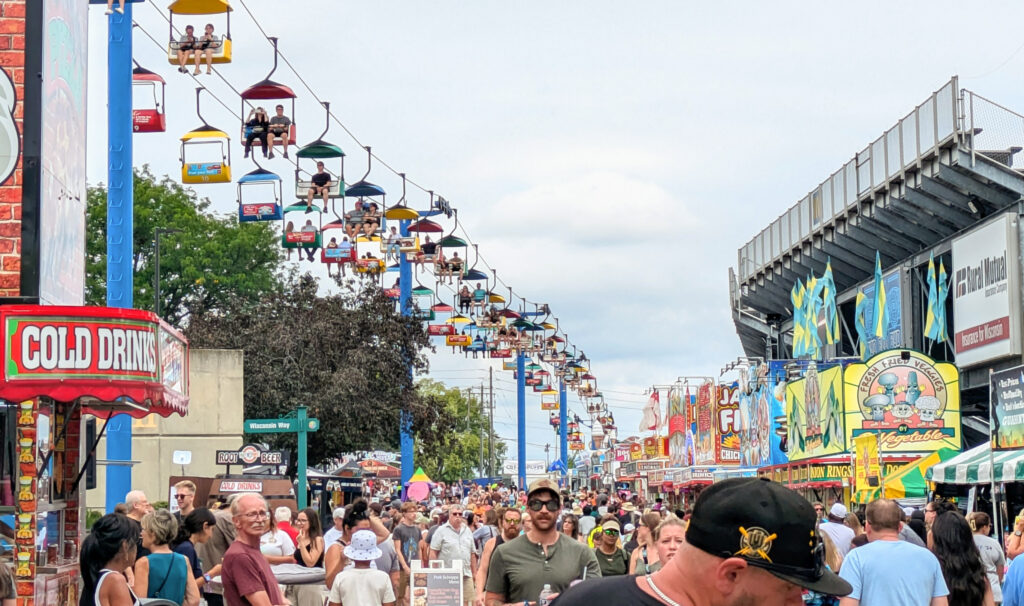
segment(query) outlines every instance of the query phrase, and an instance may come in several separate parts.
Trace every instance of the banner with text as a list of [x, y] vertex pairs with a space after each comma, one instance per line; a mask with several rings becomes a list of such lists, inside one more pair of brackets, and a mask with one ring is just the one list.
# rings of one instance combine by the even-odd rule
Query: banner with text
[[953, 326], [956, 363], [960, 368], [1012, 355], [1020, 355], [1020, 298], [1018, 250], [1019, 239], [1016, 214], [1006, 214], [952, 241], [953, 272], [951, 278], [951, 290], [953, 294]]
[[954, 364], [938, 363], [921, 353], [913, 350], [891, 350], [877, 355], [865, 362], [848, 365], [844, 373], [845, 393], [845, 422], [848, 441], [866, 433], [879, 433], [882, 454], [893, 452], [926, 453], [945, 448], [961, 449], [961, 437], [959, 373]]
[[991, 377], [991, 396], [993, 400], [995, 450], [1018, 449], [1024, 447], [1024, 366], [1019, 366], [1004, 371], [993, 373]]

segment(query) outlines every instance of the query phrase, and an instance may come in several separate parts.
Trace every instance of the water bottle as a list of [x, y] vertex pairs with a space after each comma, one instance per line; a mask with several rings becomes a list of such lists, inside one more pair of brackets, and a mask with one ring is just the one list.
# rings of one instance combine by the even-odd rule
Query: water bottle
[[538, 606], [550, 606], [553, 600], [551, 598], [552, 594], [554, 593], [551, 588], [550, 584], [545, 584], [542, 590], [539, 595], [538, 602]]

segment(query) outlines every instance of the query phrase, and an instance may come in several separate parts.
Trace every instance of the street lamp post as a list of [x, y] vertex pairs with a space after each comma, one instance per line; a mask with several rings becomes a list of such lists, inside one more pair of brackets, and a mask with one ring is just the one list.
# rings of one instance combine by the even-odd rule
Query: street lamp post
[[167, 234], [180, 233], [181, 229], [156, 227], [155, 231], [155, 248], [154, 271], [154, 276], [155, 314], [160, 318], [161, 310], [160, 279], [160, 240], [161, 234]]

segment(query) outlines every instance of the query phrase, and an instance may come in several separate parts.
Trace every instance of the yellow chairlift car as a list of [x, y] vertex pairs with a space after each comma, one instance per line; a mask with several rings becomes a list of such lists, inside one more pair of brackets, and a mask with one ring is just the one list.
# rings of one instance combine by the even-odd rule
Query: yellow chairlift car
[[[168, 62], [173, 65], [179, 65], [179, 52], [189, 53], [186, 66], [194, 62], [194, 53], [204, 53], [208, 50], [212, 51], [212, 64], [224, 64], [232, 62], [232, 44], [230, 28], [230, 14], [232, 10], [229, 0], [177, 0], [169, 5], [169, 27]], [[203, 40], [207, 23], [190, 23], [194, 28], [195, 42], [185, 41], [184, 27], [181, 28], [182, 35], [176, 38], [174, 21], [175, 15], [224, 15], [225, 31], [223, 36], [217, 34], [215, 29], [212, 35], [212, 40]], [[205, 58], [201, 58], [204, 64]]]
[[203, 87], [197, 87], [196, 92], [196, 107], [199, 118], [204, 122], [201, 126], [184, 134], [181, 138], [181, 159], [182, 182], [186, 184], [224, 183], [231, 182], [230, 155], [230, 138], [227, 133], [208, 124], [200, 113], [200, 97]]

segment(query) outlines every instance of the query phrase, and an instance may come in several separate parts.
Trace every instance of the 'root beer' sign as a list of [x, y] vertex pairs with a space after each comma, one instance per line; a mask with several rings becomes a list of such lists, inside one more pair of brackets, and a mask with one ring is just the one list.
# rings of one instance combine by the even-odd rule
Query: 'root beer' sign
[[[120, 401], [126, 398], [159, 414], [186, 413], [188, 400], [187, 373], [187, 342], [178, 332], [147, 311], [93, 307], [20, 306], [1, 306], [0, 323], [3, 330], [3, 381], [0, 385], [0, 399], [19, 401], [45, 395], [61, 402], [85, 398], [106, 402]], [[140, 407], [137, 412], [144, 415], [147, 411]]]

